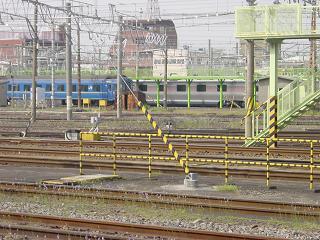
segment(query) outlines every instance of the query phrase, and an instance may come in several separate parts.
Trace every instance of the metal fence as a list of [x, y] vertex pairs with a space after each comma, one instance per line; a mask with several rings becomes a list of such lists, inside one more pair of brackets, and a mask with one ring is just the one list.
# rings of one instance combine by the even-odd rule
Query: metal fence
[[[180, 145], [179, 149], [182, 159], [185, 163], [193, 172], [197, 172], [197, 167], [194, 165], [217, 165], [223, 167], [225, 184], [229, 184], [230, 167], [248, 166], [253, 167], [257, 167], [257, 169], [264, 169], [266, 180], [266, 185], [270, 187], [270, 180], [272, 176], [271, 168], [278, 168], [299, 170], [305, 170], [302, 172], [309, 180], [309, 189], [314, 189], [315, 170], [320, 169], [319, 150], [315, 155], [315, 146], [320, 147], [320, 140], [281, 138], [250, 138], [234, 136], [187, 135], [166, 134], [165, 136], [173, 143]], [[86, 161], [86, 157], [94, 157], [112, 160], [113, 175], [117, 175], [117, 164], [122, 161], [127, 160], [139, 160], [146, 161], [147, 165], [149, 179], [152, 175], [152, 166], [154, 161], [175, 161], [176, 159], [164, 153], [160, 154], [156, 147], [164, 143], [159, 143], [160, 139], [157, 134], [128, 133], [112, 132], [86, 133], [82, 131], [80, 143], [80, 174], [84, 174], [83, 165]], [[282, 160], [284, 159], [272, 159], [274, 149], [272, 146], [274, 142], [286, 144], [295, 144], [294, 148], [305, 152], [306, 159]], [[254, 158], [248, 159], [239, 157], [245, 149], [240, 147], [243, 142], [252, 140], [259, 141], [259, 149], [263, 148], [264, 157], [260, 159]], [[134, 154], [121, 150], [119, 146], [121, 142], [130, 140], [136, 143], [136, 147], [140, 149], [138, 154]], [[99, 145], [105, 150], [98, 153], [90, 148], [84, 148], [92, 142], [83, 140], [84, 135], [93, 135], [92, 139], [100, 139]], [[220, 146], [220, 156], [218, 149], [214, 156], [208, 156], [202, 152], [206, 152], [205, 146]], [[193, 147], [198, 147], [204, 144], [206, 140], [204, 148], [200, 151], [192, 151]], [[255, 153], [253, 149], [248, 155]], [[138, 143], [144, 143], [144, 145], [138, 146]], [[293, 176], [298, 172], [292, 171]], [[112, 148], [111, 152], [105, 149]], [[145, 150], [145, 155], [141, 152]]]

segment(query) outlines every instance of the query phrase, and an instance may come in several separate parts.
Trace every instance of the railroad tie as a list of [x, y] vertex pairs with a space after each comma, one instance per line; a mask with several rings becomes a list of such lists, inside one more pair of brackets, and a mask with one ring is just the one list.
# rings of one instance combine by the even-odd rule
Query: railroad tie
[[152, 126], [155, 131], [156, 131], [158, 136], [162, 138], [163, 142], [167, 145], [169, 150], [173, 155], [176, 161], [177, 160], [179, 162], [180, 166], [182, 166], [185, 172], [185, 174], [189, 174], [190, 171], [188, 166], [187, 166], [183, 160], [179, 155], [172, 144], [168, 139], [168, 137], [164, 135], [163, 131], [161, 129], [158, 125], [156, 121], [152, 118], [151, 114], [147, 111], [147, 108], [143, 105], [141, 101], [138, 101], [138, 105], [141, 110], [144, 114], [149, 122]]

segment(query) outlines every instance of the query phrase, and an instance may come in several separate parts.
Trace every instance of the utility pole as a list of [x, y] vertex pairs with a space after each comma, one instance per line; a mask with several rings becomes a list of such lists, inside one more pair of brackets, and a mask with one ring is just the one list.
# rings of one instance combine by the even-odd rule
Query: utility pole
[[213, 75], [210, 73], [212, 73], [211, 64], [212, 66], [211, 61], [212, 60], [211, 53], [211, 39], [209, 39], [208, 42], [208, 66], [209, 72], [208, 70], [209, 76]]
[[122, 112], [122, 100], [121, 102], [122, 94], [122, 52], [122, 23], [123, 19], [122, 16], [119, 16], [118, 19], [118, 24], [119, 28], [118, 33], [118, 53], [117, 72], [117, 117], [118, 119], [121, 118]]
[[77, 27], [77, 68], [78, 86], [78, 107], [80, 110], [81, 106], [81, 55], [80, 50], [81, 52], [80, 43], [80, 25], [79, 20], [78, 18]]
[[[168, 66], [168, 54], [167, 43], [167, 39], [166, 39], [165, 43], [164, 56], [165, 54], [164, 59], [164, 97], [163, 106], [166, 110], [167, 108], [167, 97], [168, 99], [167, 92], [167, 82]], [[165, 30], [165, 36], [167, 33], [165, 28]]]
[[167, 77], [168, 69], [167, 71], [168, 63], [168, 51], [167, 46], [166, 44], [164, 52], [165, 56], [164, 63], [164, 102], [163, 104], [164, 108], [167, 108], [167, 96], [168, 98], [167, 93]]
[[67, 119], [68, 121], [72, 120], [72, 60], [71, 39], [71, 3], [67, 2], [66, 5], [67, 16], [66, 33], [66, 92], [67, 112]]
[[36, 85], [37, 87], [36, 79], [38, 75], [37, 68], [37, 59], [38, 51], [37, 47], [38, 41], [38, 32], [37, 28], [38, 20], [38, 0], [36, 0], [35, 4], [34, 5], [34, 22], [33, 26], [34, 30], [33, 45], [33, 57], [32, 76], [32, 97], [31, 106], [32, 104], [31, 113], [31, 123], [34, 123], [36, 120]]
[[138, 41], [136, 44], [136, 60], [135, 58], [136, 63], [135, 70], [136, 86], [136, 90], [138, 93], [139, 89], [139, 38]]
[[51, 57], [51, 107], [54, 108], [54, 97], [55, 91], [54, 87], [55, 83], [55, 62], [56, 64], [55, 57], [55, 27], [54, 22], [52, 22], [51, 37], [51, 48], [52, 52]]

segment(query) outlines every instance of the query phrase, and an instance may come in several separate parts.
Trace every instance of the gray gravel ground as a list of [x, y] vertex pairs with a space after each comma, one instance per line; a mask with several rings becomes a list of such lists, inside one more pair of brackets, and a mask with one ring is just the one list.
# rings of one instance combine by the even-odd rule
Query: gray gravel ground
[[[153, 224], [166, 226], [208, 230], [235, 233], [257, 234], [267, 236], [283, 237], [289, 239], [320, 239], [320, 222], [307, 222], [299, 218], [285, 219], [256, 218], [240, 216], [233, 216], [229, 213], [204, 211], [186, 208], [163, 209], [152, 205], [140, 206], [130, 203], [123, 204], [91, 200], [89, 203], [79, 198], [68, 200], [58, 197], [52, 198], [35, 196], [21, 197], [0, 194], [0, 209], [7, 211], [28, 212], [40, 214], [49, 214], [73, 217], [137, 223]], [[212, 186], [222, 184], [224, 177], [200, 177], [200, 188], [195, 190], [185, 189], [182, 185], [184, 175], [176, 176], [161, 174], [150, 180], [143, 174], [119, 173], [124, 179], [113, 181], [106, 181], [102, 183], [91, 185], [95, 187], [160, 192], [170, 192], [174, 193], [235, 198], [282, 201], [319, 204], [319, 194], [314, 193], [307, 190], [307, 183], [272, 181], [278, 188], [274, 190], [265, 189], [263, 180], [248, 180], [232, 179], [230, 180], [237, 183], [238, 190], [234, 192], [215, 191]], [[0, 180], [12, 181], [13, 179], [21, 181], [36, 182], [42, 179], [73, 175], [77, 175], [77, 170], [65, 169], [56, 169], [52, 171], [47, 168], [36, 168], [0, 166]], [[87, 175], [94, 171], [86, 171]]]
[[[125, 207], [122, 205], [107, 203], [104, 208], [96, 201], [78, 204], [73, 199], [73, 203], [60, 199], [54, 203], [50, 202], [56, 198], [50, 199], [45, 199], [41, 200], [31, 197], [28, 199], [33, 199], [33, 202], [22, 202], [17, 199], [10, 197], [6, 202], [3, 198], [0, 204], [0, 210], [22, 212], [27, 212], [37, 214], [54, 215], [81, 218], [125, 222], [123, 223], [150, 224], [174, 227], [197, 229], [232, 233], [255, 234], [259, 235], [280, 237], [290, 239], [320, 239], [320, 230], [307, 231], [299, 230], [294, 230], [283, 227], [281, 223], [275, 220], [268, 222], [257, 220], [238, 219], [230, 217], [229, 219], [221, 217], [216, 219], [205, 217], [202, 220], [196, 212], [194, 218], [188, 219], [185, 215], [190, 213], [184, 212], [180, 213], [181, 210], [174, 209], [173, 211], [177, 216], [176, 220], [172, 215], [172, 211], [162, 214], [168, 214], [168, 219], [164, 219], [162, 215], [157, 216], [158, 212], [154, 212], [155, 216], [151, 217], [141, 214], [142, 209], [140, 210], [132, 204]], [[23, 197], [19, 200], [28, 200]], [[144, 212], [149, 212], [145, 208]], [[178, 218], [184, 216], [182, 220]], [[152, 208], [148, 210], [156, 210]], [[89, 204], [93, 205], [90, 208]], [[136, 210], [134, 214], [133, 210]]]

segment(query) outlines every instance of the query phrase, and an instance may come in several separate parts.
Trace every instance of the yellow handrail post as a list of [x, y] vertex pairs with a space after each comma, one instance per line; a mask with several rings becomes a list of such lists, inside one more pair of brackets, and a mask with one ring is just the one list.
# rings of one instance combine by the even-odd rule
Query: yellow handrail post
[[185, 153], [186, 160], [185, 161], [185, 167], [188, 168], [189, 160], [189, 140], [188, 136], [186, 136], [185, 141], [186, 152]]
[[225, 184], [228, 184], [228, 163], [229, 165], [228, 156], [228, 138], [225, 138], [225, 149], [224, 153], [225, 161]]
[[116, 169], [117, 171], [116, 166], [116, 136], [117, 135], [113, 134], [113, 175], [116, 175]]
[[80, 175], [83, 175], [83, 162], [82, 164], [83, 158], [83, 154], [82, 156], [83, 152], [83, 145], [82, 138], [82, 134], [80, 131], [80, 143], [79, 141], [80, 145], [80, 160], [79, 165]]
[[149, 180], [151, 177], [152, 172], [151, 165], [152, 161], [151, 150], [151, 145], [152, 147], [151, 142], [151, 134], [148, 134], [148, 155], [149, 159], [148, 157], [149, 161], [148, 169], [149, 171]]
[[313, 190], [314, 186], [313, 182], [314, 174], [314, 145], [312, 140], [310, 143], [310, 190]]
[[270, 140], [268, 137], [266, 140], [267, 147], [266, 152], [266, 161], [267, 171], [266, 175], [267, 179], [267, 187], [269, 187], [270, 173], [270, 161], [269, 163], [270, 157]]

